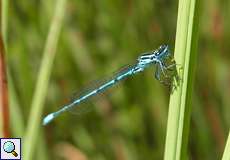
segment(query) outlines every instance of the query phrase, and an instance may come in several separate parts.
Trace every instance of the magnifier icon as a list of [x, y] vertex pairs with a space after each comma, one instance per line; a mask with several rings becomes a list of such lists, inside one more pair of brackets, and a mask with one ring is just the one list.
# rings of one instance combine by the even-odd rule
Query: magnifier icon
[[9, 141], [7, 141], [3, 144], [3, 148], [5, 152], [13, 154], [16, 158], [18, 155], [15, 150], [15, 146], [13, 142]]

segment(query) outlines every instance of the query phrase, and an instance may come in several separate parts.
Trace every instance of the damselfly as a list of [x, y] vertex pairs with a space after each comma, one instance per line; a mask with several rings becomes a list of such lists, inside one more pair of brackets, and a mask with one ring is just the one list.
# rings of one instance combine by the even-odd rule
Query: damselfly
[[[68, 104], [59, 110], [48, 115], [43, 119], [43, 125], [46, 125], [59, 115], [64, 112], [72, 109], [76, 107], [81, 103], [94, 96], [100, 93], [113, 86], [119, 82], [127, 77], [131, 76], [143, 71], [148, 67], [152, 65], [156, 65], [155, 78], [160, 81], [164, 83], [164, 79], [162, 79], [162, 77], [166, 78], [169, 76], [166, 72], [174, 67], [175, 67], [176, 64], [172, 57], [167, 45], [161, 45], [158, 49], [150, 52], [145, 53], [139, 56], [134, 64], [119, 72], [111, 78], [93, 89], [88, 91], [83, 95], [80, 96], [74, 100], [69, 104]], [[167, 61], [173, 61], [173, 63], [168, 64]]]

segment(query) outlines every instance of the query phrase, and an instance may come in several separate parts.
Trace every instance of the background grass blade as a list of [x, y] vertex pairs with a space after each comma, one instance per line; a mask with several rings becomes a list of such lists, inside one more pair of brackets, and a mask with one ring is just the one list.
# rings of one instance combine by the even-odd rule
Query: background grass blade
[[28, 126], [24, 139], [25, 143], [24, 144], [24, 152], [23, 152], [25, 160], [30, 160], [32, 159], [36, 144], [36, 142], [41, 124], [40, 122], [41, 120], [42, 111], [47, 90], [50, 75], [52, 68], [53, 61], [55, 56], [57, 45], [58, 40], [62, 24], [62, 20], [64, 16], [65, 6], [66, 0], [58, 0], [56, 4], [56, 7], [53, 20], [52, 21], [50, 29], [45, 47], [44, 51], [44, 55], [42, 61], [40, 70], [38, 75], [38, 79], [35, 90], [34, 96], [32, 101], [31, 110], [31, 111], [28, 122]]
[[[21, 109], [19, 103], [18, 98], [16, 94], [14, 83], [13, 84], [12, 78], [9, 72], [8, 71], [9, 87], [9, 95], [10, 115], [10, 119], [11, 129], [10, 127], [11, 132], [11, 136], [14, 137], [22, 137], [24, 135], [24, 131], [25, 127], [24, 121]], [[17, 124], [17, 126], [13, 125], [16, 124]]]
[[222, 159], [223, 160], [229, 160], [230, 158], [230, 131], [228, 137], [226, 144], [224, 152]]
[[8, 5], [9, 1], [7, 0], [2, 0], [2, 17], [1, 21], [2, 27], [2, 33], [3, 41], [5, 46], [5, 50], [7, 50], [7, 42], [6, 44], [7, 40], [7, 31], [8, 25], [7, 27], [8, 22], [7, 24], [8, 18]]
[[7, 77], [7, 71], [6, 73], [7, 68], [6, 65], [4, 39], [4, 34], [6, 23], [6, 11], [5, 7], [7, 7], [6, 2], [7, 1], [1, 1], [0, 4], [0, 45], [0, 116], [0, 137], [9, 137], [9, 113], [8, 96]]
[[164, 160], [177, 160], [184, 159], [186, 155], [185, 152], [187, 148], [187, 144], [189, 125], [190, 121], [191, 97], [193, 85], [194, 71], [196, 59], [196, 52], [198, 36], [198, 11], [197, 13], [198, 5], [196, 0], [179, 0], [179, 4], [177, 26], [176, 38], [175, 49], [175, 59], [178, 65], [178, 72], [181, 80], [177, 88], [172, 94], [170, 98], [168, 120], [167, 131]]

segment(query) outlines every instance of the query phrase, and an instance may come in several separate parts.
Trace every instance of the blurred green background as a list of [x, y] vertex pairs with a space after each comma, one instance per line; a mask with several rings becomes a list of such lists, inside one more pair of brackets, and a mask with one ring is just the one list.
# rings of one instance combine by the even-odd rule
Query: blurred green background
[[[69, 101], [72, 94], [79, 91], [94, 80], [105, 78], [124, 65], [132, 63], [141, 53], [155, 49], [162, 44], [168, 44], [173, 52], [176, 28], [178, 1], [174, 0], [129, 0], [125, 1], [119, 0], [68, 0], [67, 4], [61, 34], [58, 41], [57, 51], [46, 98], [43, 116], [58, 109]], [[163, 159], [168, 107], [167, 109], [170, 92], [154, 78], [154, 68], [149, 68], [144, 72], [128, 79], [107, 93], [100, 96], [85, 105], [93, 107], [91, 112], [79, 116], [68, 113], [63, 114], [47, 126], [41, 126], [34, 159], [65, 159], [74, 160], [73, 156], [80, 160], [142, 160]], [[220, 159], [223, 151], [230, 123], [230, 74], [229, 70], [230, 64], [229, 56], [230, 48], [230, 22], [227, 17], [230, 16], [230, 0], [212, 0], [201, 3], [200, 28], [198, 48], [198, 58], [196, 70], [196, 77], [192, 102], [192, 116], [189, 141], [189, 158], [197, 160], [205, 159], [212, 160]], [[50, 25], [54, 12], [56, 0], [23, 0], [19, 1], [10, 1], [8, 8], [7, 45], [7, 62], [9, 74], [11, 114], [11, 135], [17, 137], [23, 137], [28, 123], [28, 118], [31, 108], [31, 103], [46, 40]]]

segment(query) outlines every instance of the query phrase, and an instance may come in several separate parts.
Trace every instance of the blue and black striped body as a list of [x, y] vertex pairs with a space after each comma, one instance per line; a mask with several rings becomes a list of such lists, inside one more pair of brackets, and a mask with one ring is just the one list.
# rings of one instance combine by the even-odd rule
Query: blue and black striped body
[[[167, 45], [162, 45], [157, 50], [147, 53], [143, 54], [139, 56], [135, 64], [116, 74], [111, 78], [98, 86], [87, 92], [79, 97], [78, 97], [69, 104], [65, 106], [61, 109], [46, 116], [43, 121], [43, 125], [46, 125], [56, 117], [62, 113], [68, 110], [70, 110], [76, 107], [84, 101], [104, 91], [118, 83], [120, 81], [132, 75], [134, 75], [140, 72], [144, 71], [144, 69], [152, 65], [153, 64], [159, 66], [163, 73], [164, 69], [168, 66], [164, 66], [163, 60], [169, 56], [170, 54], [169, 50]], [[158, 80], [159, 76], [158, 75], [156, 75], [155, 76]], [[159, 74], [159, 70], [157, 70], [156, 73]]]

